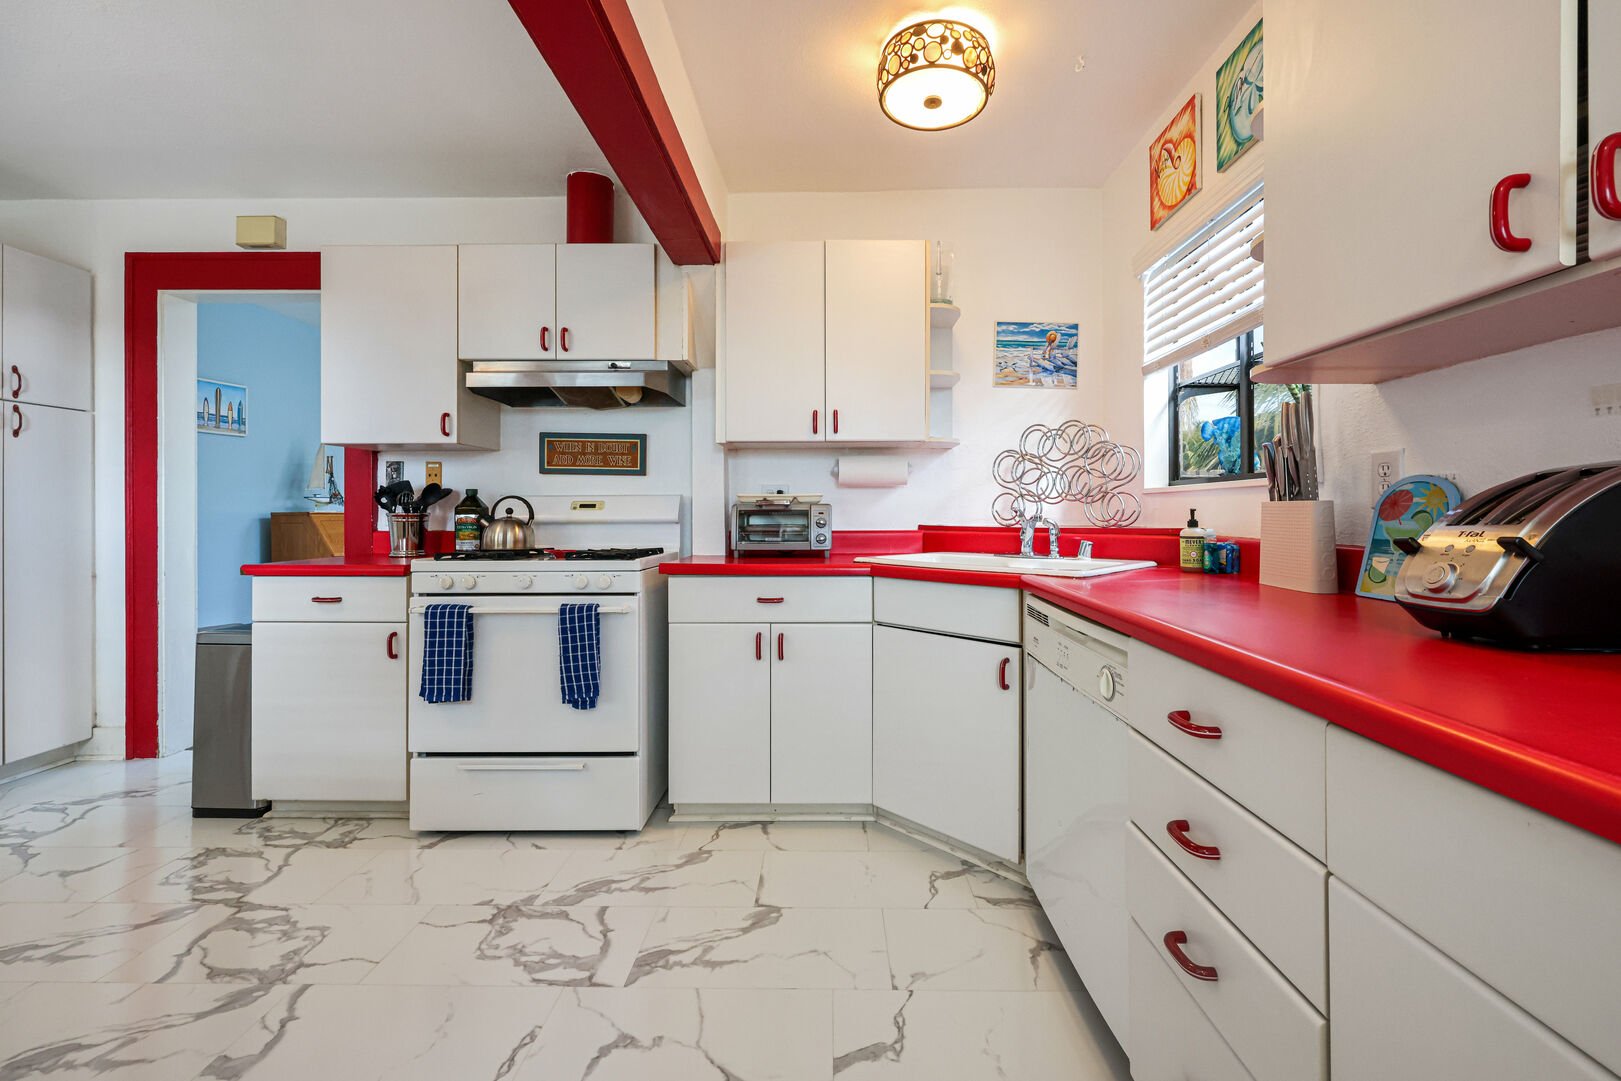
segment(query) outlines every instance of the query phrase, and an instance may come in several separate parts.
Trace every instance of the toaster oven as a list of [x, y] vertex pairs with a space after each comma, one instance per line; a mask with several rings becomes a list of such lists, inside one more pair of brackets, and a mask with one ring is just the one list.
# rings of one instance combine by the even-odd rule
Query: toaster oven
[[1396, 599], [1417, 621], [1442, 633], [1529, 648], [1617, 650], [1621, 644], [1621, 496], [1621, 461], [1532, 473], [1468, 498], [1415, 539], [1406, 538], [1396, 543], [1407, 555], [1398, 580]]
[[731, 519], [731, 545], [733, 554], [775, 552], [828, 552], [831, 548], [831, 508], [817, 496], [742, 496], [733, 504]]

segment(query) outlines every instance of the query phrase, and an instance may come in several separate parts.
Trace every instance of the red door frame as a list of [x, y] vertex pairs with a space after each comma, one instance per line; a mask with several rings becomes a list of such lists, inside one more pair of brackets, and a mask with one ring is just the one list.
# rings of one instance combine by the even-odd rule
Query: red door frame
[[[128, 252], [125, 258], [125, 370], [126, 640], [126, 757], [155, 757], [158, 752], [159, 651], [158, 613], [159, 597], [159, 294], [166, 291], [308, 291], [320, 289], [320, 255], [313, 252]], [[369, 551], [371, 545], [370, 484], [375, 472], [375, 452], [350, 450], [345, 457], [346, 487], [358, 497], [344, 502], [359, 512], [345, 517], [346, 550]]]

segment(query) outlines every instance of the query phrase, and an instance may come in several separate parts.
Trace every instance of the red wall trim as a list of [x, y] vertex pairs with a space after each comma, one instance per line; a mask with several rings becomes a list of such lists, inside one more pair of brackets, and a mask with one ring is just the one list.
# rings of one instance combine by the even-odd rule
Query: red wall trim
[[[245, 252], [167, 253], [129, 252], [125, 261], [125, 309], [126, 695], [126, 755], [131, 758], [155, 757], [158, 751], [158, 529], [158, 392], [159, 386], [158, 293], [179, 290], [319, 290], [320, 284], [319, 253]], [[371, 506], [370, 491], [365, 492], [365, 506]]]
[[721, 234], [659, 85], [626, 0], [508, 0], [618, 178], [672, 261], [682, 265], [719, 263]]

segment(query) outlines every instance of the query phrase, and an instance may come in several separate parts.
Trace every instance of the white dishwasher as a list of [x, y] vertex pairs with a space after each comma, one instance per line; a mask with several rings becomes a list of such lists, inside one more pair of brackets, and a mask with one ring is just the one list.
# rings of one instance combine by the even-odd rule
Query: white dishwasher
[[1129, 917], [1125, 905], [1125, 853], [1127, 810], [1127, 731], [1117, 712], [1124, 708], [1128, 638], [1034, 598], [1027, 600], [1022, 628], [1026, 652], [1025, 741], [1025, 840], [1027, 877], [1078, 973], [1117, 1039], [1124, 1041], [1127, 1029]]

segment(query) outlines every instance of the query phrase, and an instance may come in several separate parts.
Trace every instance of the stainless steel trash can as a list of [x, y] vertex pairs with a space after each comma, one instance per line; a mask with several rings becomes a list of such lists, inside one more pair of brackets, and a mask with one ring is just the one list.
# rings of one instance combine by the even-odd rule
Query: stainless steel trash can
[[192, 803], [194, 817], [256, 817], [266, 813], [269, 803], [251, 798], [251, 624], [228, 624], [199, 629], [197, 640], [193, 750]]

